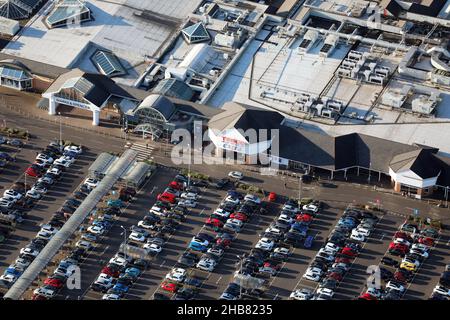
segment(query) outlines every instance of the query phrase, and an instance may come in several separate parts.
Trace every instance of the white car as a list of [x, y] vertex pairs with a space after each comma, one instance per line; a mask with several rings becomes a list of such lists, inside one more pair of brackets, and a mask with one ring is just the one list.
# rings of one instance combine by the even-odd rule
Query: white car
[[103, 235], [105, 233], [105, 229], [103, 227], [96, 225], [88, 227], [87, 232], [91, 233], [95, 235]]
[[418, 243], [415, 244], [414, 243], [411, 249], [414, 250], [416, 249], [427, 252], [430, 250], [430, 247], [424, 244]]
[[360, 234], [361, 234], [365, 237], [369, 237], [370, 235], [370, 230], [365, 228], [359, 227], [355, 230], [355, 231], [359, 233]]
[[243, 179], [244, 176], [242, 172], [236, 171], [232, 171], [228, 173], [228, 176], [232, 178], [240, 180]]
[[315, 267], [309, 267], [306, 271], [302, 278], [304, 278], [311, 281], [318, 282], [320, 279], [323, 273], [324, 272], [320, 269]]
[[32, 189], [26, 192], [26, 197], [31, 198], [37, 200], [39, 200], [42, 196], [42, 194], [38, 192], [34, 189]]
[[47, 287], [42, 287], [35, 289], [33, 292], [34, 294], [43, 296], [47, 298], [52, 298], [56, 295], [56, 291], [51, 289]]
[[437, 293], [445, 296], [450, 297], [450, 289], [448, 289], [445, 287], [441, 285], [437, 285], [433, 290], [433, 293]]
[[39, 251], [26, 247], [20, 250], [20, 254], [28, 255], [30, 256], [37, 257], [37, 256], [39, 253]]
[[313, 294], [311, 290], [305, 289], [297, 289], [290, 294], [290, 298], [296, 300], [311, 300], [311, 299], [313, 296]]
[[157, 254], [161, 252], [162, 251], [162, 247], [160, 245], [152, 243], [147, 243], [142, 247], [147, 250], [147, 253]]
[[226, 202], [230, 203], [234, 205], [238, 205], [240, 202], [241, 201], [237, 198], [230, 195], [225, 198], [225, 202]]
[[14, 202], [8, 201], [5, 199], [0, 199], [0, 207], [9, 208], [11, 208], [14, 204]]
[[282, 247], [277, 247], [274, 249], [274, 253], [277, 253], [287, 256], [291, 255], [291, 253], [288, 248]]
[[0, 198], [0, 201], [5, 201], [13, 203], [13, 204], [17, 202], [18, 200], [17, 198], [6, 195], [7, 196], [2, 196], [4, 197]]
[[67, 160], [62, 157], [63, 158], [59, 158], [54, 161], [55, 166], [56, 165], [60, 165], [67, 168], [72, 164], [71, 162]]
[[266, 229], [265, 230], [266, 233], [271, 233], [275, 235], [281, 235], [284, 233], [279, 229], [275, 227], [271, 226]]
[[196, 266], [197, 268], [204, 271], [211, 272], [213, 271], [217, 263], [215, 260], [207, 258], [204, 258], [199, 261]]
[[306, 204], [308, 205], [303, 205], [302, 209], [306, 211], [309, 211], [314, 213], [318, 213], [319, 209], [319, 207], [313, 204]]
[[38, 238], [46, 240], [50, 240], [54, 235], [54, 234], [45, 230], [41, 230], [37, 233], [36, 238]]
[[67, 146], [64, 148], [64, 152], [65, 151], [73, 152], [77, 154], [81, 154], [82, 152], [82, 148], [79, 146], [73, 145], [69, 145], [71, 146]]
[[271, 251], [273, 248], [275, 244], [276, 243], [272, 240], [268, 238], [264, 237], [265, 238], [260, 239], [256, 245], [255, 248], [257, 249], [261, 249], [267, 251]]
[[41, 231], [46, 231], [50, 233], [55, 234], [60, 230], [48, 224], [43, 224], [45, 225], [41, 225]]
[[336, 250], [325, 247], [324, 247], [322, 248], [321, 248], [317, 254], [318, 255], [322, 255], [322, 254], [331, 256], [335, 256], [337, 252]]
[[256, 196], [251, 194], [247, 194], [244, 198], [245, 201], [249, 201], [253, 202], [257, 204], [261, 204], [261, 200], [260, 198]]
[[167, 274], [165, 278], [176, 282], [183, 282], [186, 277], [187, 273], [185, 269], [181, 268], [174, 268]]
[[395, 238], [394, 241], [395, 244], [401, 244], [405, 245], [409, 247], [411, 245], [410, 242], [402, 238]]
[[292, 224], [294, 221], [294, 219], [290, 217], [286, 214], [282, 214], [278, 217], [278, 221], [287, 222], [285, 223]]
[[54, 180], [49, 177], [42, 177], [37, 180], [37, 183], [41, 184], [42, 183], [46, 184], [51, 185], [54, 183]]
[[410, 249], [409, 253], [414, 254], [416, 254], [420, 256], [425, 259], [429, 257], [429, 253], [427, 251], [418, 249], [419, 248], [414, 248]]
[[402, 293], [405, 291], [405, 287], [402, 285], [389, 281], [386, 286], [386, 289], [389, 289], [401, 292]]
[[106, 281], [111, 282], [113, 281], [113, 277], [105, 273], [100, 273], [100, 274], [97, 279], [97, 281]]
[[92, 249], [93, 247], [93, 245], [88, 241], [83, 240], [79, 240], [76, 244], [77, 249], [78, 248], [82, 248], [87, 250], [88, 251]]
[[193, 200], [197, 200], [198, 198], [198, 194], [191, 192], [183, 192], [180, 197], [184, 199]]
[[120, 296], [116, 294], [105, 294], [102, 296], [102, 300], [120, 300]]
[[357, 232], [357, 230], [353, 230], [351, 234], [350, 239], [361, 242], [364, 242], [366, 239], [364, 235]]
[[130, 240], [143, 243], [147, 240], [146, 239], [145, 235], [139, 232], [132, 232], [129, 236], [129, 240]]
[[60, 169], [56, 168], [51, 168], [46, 171], [46, 172], [57, 176], [61, 175], [62, 171]]
[[197, 206], [197, 202], [193, 200], [187, 199], [183, 199], [185, 200], [181, 200], [176, 204], [183, 207], [195, 208]]
[[20, 200], [23, 196], [22, 194], [16, 191], [11, 189], [7, 189], [3, 194], [6, 198], [6, 196], [14, 198], [17, 200]]
[[51, 157], [44, 154], [39, 154], [36, 156], [36, 160], [39, 160], [48, 164], [52, 164], [54, 161], [55, 160]]
[[27, 259], [21, 258], [17, 258], [15, 261], [15, 263], [19, 268], [26, 269], [31, 263], [31, 261]]
[[109, 260], [109, 263], [117, 264], [117, 265], [122, 267], [126, 267], [128, 263], [128, 261], [122, 257], [116, 256], [115, 256]]
[[158, 216], [161, 216], [165, 214], [165, 210], [162, 208], [157, 206], [153, 206], [149, 211], [149, 212], [154, 214]]
[[331, 299], [333, 297], [334, 293], [334, 291], [328, 288], [320, 288], [317, 290], [317, 294], [320, 295], [324, 295], [330, 298]]
[[232, 218], [234, 219], [229, 219], [225, 222], [228, 224], [236, 225], [237, 227], [241, 228], [243, 225], [243, 221], [236, 219]]
[[11, 284], [15, 283], [17, 280], [19, 278], [11, 274], [5, 274], [0, 276], [0, 281], [5, 282]]
[[282, 211], [288, 211], [293, 213], [297, 213], [299, 210], [299, 208], [297, 207], [292, 206], [287, 204], [286, 204], [282, 207]]
[[214, 211], [214, 214], [222, 217], [227, 218], [230, 216], [231, 212], [226, 211], [222, 209], [219, 208]]
[[337, 253], [341, 248], [335, 244], [331, 242], [329, 242], [325, 245], [325, 249], [331, 252]]
[[98, 185], [99, 181], [97, 179], [91, 178], [87, 178], [84, 182], [84, 184], [88, 186], [88, 187], [92, 189], [96, 187]]

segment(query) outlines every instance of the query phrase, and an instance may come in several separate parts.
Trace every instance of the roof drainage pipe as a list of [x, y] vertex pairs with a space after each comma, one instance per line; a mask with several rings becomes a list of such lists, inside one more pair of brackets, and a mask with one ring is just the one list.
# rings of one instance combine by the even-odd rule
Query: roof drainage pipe
[[24, 293], [47, 265], [64, 244], [79, 227], [88, 215], [96, 206], [101, 199], [106, 195], [121, 176], [126, 172], [137, 156], [137, 152], [129, 149], [125, 151], [118, 161], [105, 177], [101, 181], [97, 186], [85, 199], [70, 218], [58, 232], [53, 237], [20, 277], [7, 292], [4, 296], [4, 299], [18, 300]]

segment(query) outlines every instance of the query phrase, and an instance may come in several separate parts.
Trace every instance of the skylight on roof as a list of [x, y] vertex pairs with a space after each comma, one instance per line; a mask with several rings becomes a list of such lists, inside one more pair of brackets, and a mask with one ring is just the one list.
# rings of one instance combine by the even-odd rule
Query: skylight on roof
[[109, 76], [122, 75], [126, 73], [126, 72], [119, 60], [113, 53], [107, 51], [99, 50], [91, 57], [92, 61], [99, 71], [105, 75]]

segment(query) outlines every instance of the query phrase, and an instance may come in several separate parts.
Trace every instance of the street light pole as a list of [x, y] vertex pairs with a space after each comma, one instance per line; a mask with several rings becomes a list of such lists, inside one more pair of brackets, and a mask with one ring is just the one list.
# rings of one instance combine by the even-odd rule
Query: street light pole
[[187, 144], [189, 152], [189, 156], [188, 171], [188, 183], [187, 185], [189, 188], [190, 184], [190, 177], [191, 160], [192, 152], [191, 154], [190, 144]]
[[126, 228], [124, 228], [121, 224], [120, 227], [124, 230], [123, 235], [124, 233], [124, 248], [125, 260], [127, 260], [127, 243]]
[[61, 147], [62, 144], [62, 127], [61, 116], [61, 112], [58, 112], [59, 118], [59, 143]]

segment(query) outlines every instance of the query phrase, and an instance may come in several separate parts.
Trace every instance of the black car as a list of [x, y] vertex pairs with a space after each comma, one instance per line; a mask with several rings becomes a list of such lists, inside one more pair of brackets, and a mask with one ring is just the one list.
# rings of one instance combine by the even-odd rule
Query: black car
[[335, 279], [329, 278], [327, 278], [323, 280], [322, 283], [320, 283], [319, 287], [321, 288], [325, 288], [329, 289], [334, 290], [336, 289], [338, 285], [338, 281]]
[[170, 297], [167, 296], [163, 294], [159, 293], [154, 293], [153, 298], [153, 300], [170, 300]]
[[226, 187], [230, 182], [230, 180], [226, 178], [222, 179], [221, 179], [217, 181], [214, 185], [217, 189], [222, 189]]
[[201, 287], [202, 283], [202, 281], [196, 278], [186, 278], [183, 282], [184, 285], [186, 285], [198, 288], [199, 287]]
[[388, 281], [392, 279], [393, 277], [393, 273], [390, 271], [384, 268], [380, 268], [380, 274], [381, 278], [385, 281]]
[[381, 263], [385, 265], [396, 267], [398, 267], [399, 264], [398, 261], [395, 260], [389, 257], [384, 257], [381, 259]]
[[132, 267], [133, 266], [141, 270], [144, 270], [148, 268], [149, 262], [147, 260], [141, 259], [137, 259], [132, 263]]
[[187, 288], [183, 287], [177, 292], [175, 296], [175, 300], [192, 300], [196, 294], [196, 290], [195, 290], [191, 288]]
[[301, 181], [305, 183], [309, 183], [313, 181], [313, 176], [309, 175], [305, 175], [307, 174], [303, 175], [302, 174]]
[[75, 191], [73, 194], [74, 198], [80, 200], [84, 200], [87, 196], [88, 195], [80, 191]]
[[230, 283], [224, 291], [224, 293], [226, 293], [230, 294], [234, 296], [239, 296], [241, 291], [241, 286], [235, 283]]
[[201, 188], [208, 187], [209, 185], [209, 183], [207, 181], [203, 180], [192, 180], [191, 183], [192, 186], [200, 187]]

